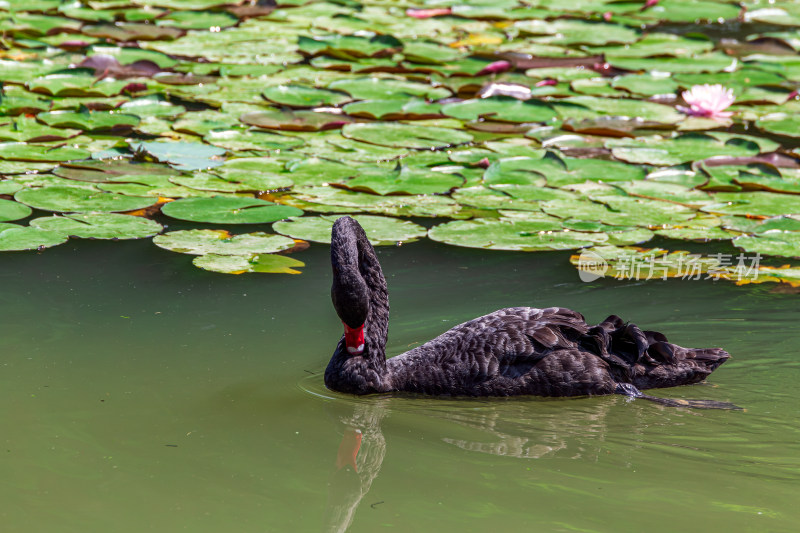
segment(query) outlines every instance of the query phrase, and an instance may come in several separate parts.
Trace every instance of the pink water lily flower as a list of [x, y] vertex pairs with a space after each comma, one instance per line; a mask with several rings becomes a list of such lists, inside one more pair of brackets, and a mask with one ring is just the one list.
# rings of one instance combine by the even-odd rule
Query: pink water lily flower
[[689, 108], [678, 106], [678, 110], [692, 116], [711, 118], [728, 118], [734, 113], [723, 111], [727, 108], [734, 102], [735, 98], [732, 89], [726, 88], [719, 84], [712, 85], [706, 84], [693, 86], [689, 90], [682, 93], [683, 100], [690, 106]]

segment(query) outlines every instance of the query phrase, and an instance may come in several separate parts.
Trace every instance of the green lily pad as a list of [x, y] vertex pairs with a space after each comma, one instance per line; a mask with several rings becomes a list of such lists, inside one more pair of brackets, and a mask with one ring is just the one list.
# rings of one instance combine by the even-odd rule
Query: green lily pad
[[381, 146], [423, 149], [441, 148], [471, 142], [474, 136], [466, 132], [447, 128], [396, 123], [361, 123], [359, 124], [348, 124], [343, 127], [342, 134], [347, 138]]
[[[0, 221], [12, 221], [24, 218], [30, 215], [32, 211], [29, 206], [10, 200], [0, 199]], [[7, 193], [11, 195], [11, 192]]]
[[763, 131], [776, 134], [794, 137], [800, 137], [800, 121], [796, 115], [779, 112], [763, 116], [756, 121], [756, 126]]
[[80, 112], [56, 111], [38, 114], [37, 119], [50, 126], [57, 128], [74, 128], [86, 131], [96, 131], [128, 128], [131, 128], [139, 124], [140, 120], [139, 116], [128, 114], [107, 112], [103, 111], [91, 111], [87, 109]]
[[64, 71], [33, 79], [26, 83], [26, 87], [32, 92], [61, 97], [74, 96], [83, 97], [87, 96], [100, 97], [106, 97], [120, 94], [124, 88], [128, 85], [128, 81], [123, 80], [103, 79], [99, 80], [93, 75], [93, 71], [86, 69], [73, 69], [69, 71]]
[[[400, 220], [394, 218], [366, 215], [356, 215], [354, 217], [364, 229], [371, 243], [376, 246], [413, 242], [427, 235], [427, 229], [413, 222]], [[298, 239], [324, 243], [330, 243], [332, 225], [340, 216], [321, 216], [317, 217], [295, 217], [273, 224], [273, 231]]]
[[378, 100], [407, 99], [412, 96], [420, 97], [431, 100], [449, 97], [452, 93], [444, 87], [433, 87], [429, 84], [410, 81], [402, 79], [371, 77], [356, 77], [337, 80], [329, 84], [327, 88], [346, 92], [355, 99], [362, 100]]
[[117, 240], [146, 238], [160, 233], [163, 229], [161, 225], [154, 221], [146, 218], [119, 214], [106, 214], [93, 213], [89, 214], [78, 214], [61, 216], [41, 217], [31, 220], [30, 226], [49, 231], [64, 234], [75, 238]]
[[699, 242], [705, 242], [715, 240], [728, 240], [736, 236], [734, 234], [717, 227], [706, 228], [696, 227], [687, 227], [685, 228], [673, 228], [656, 230], [656, 234], [659, 236], [672, 239]]
[[649, 73], [647, 74], [630, 74], [616, 78], [612, 82], [613, 87], [626, 90], [632, 93], [648, 97], [660, 94], [672, 94], [678, 89], [679, 85], [669, 77], [661, 76], [656, 76]]
[[[457, 217], [461, 209], [457, 203], [448, 197], [436, 195], [384, 196], [345, 190], [332, 187], [321, 186], [306, 188], [293, 192], [291, 198], [299, 200], [298, 207], [302, 205], [307, 210], [324, 213], [341, 213], [364, 212], [394, 216], [445, 217]], [[287, 198], [286, 203], [291, 202]]]
[[34, 208], [47, 211], [64, 212], [119, 212], [130, 211], [144, 208], [154, 204], [154, 198], [121, 195], [80, 187], [52, 186], [35, 189], [26, 189], [19, 191], [15, 194], [15, 200]]
[[744, 236], [738, 237], [733, 240], [733, 244], [746, 252], [767, 255], [794, 258], [800, 258], [800, 232], [775, 230], [752, 236]]
[[586, 233], [562, 230], [559, 219], [540, 214], [536, 220], [494, 219], [480, 219], [449, 222], [435, 226], [429, 230], [428, 236], [433, 240], [453, 245], [474, 248], [501, 250], [532, 251], [576, 249], [608, 241], [608, 236], [602, 233]]
[[349, 101], [353, 99], [344, 92], [330, 90], [291, 84], [293, 85], [280, 85], [266, 88], [263, 92], [265, 98], [275, 103], [292, 107], [336, 106]]
[[430, 103], [418, 98], [413, 98], [406, 100], [402, 99], [370, 100], [356, 102], [345, 105], [343, 109], [348, 115], [356, 117], [364, 117], [388, 120], [411, 119], [440, 116], [441, 104], [435, 103]]
[[293, 111], [272, 111], [247, 113], [241, 116], [241, 121], [247, 124], [267, 129], [273, 129], [289, 131], [318, 131], [339, 128], [355, 120], [347, 116], [329, 112], [297, 110]]
[[226, 153], [225, 149], [200, 143], [180, 142], [166, 142], [154, 141], [152, 142], [140, 142], [131, 144], [131, 149], [135, 151], [142, 151], [159, 161], [168, 163], [173, 167], [180, 170], [197, 170], [221, 166], [225, 161], [220, 157]]
[[552, 200], [541, 205], [544, 212], [562, 218], [569, 218], [598, 221], [610, 225], [651, 227], [665, 225], [679, 225], [693, 218], [697, 214], [693, 209], [676, 204], [639, 198], [618, 196], [603, 196], [597, 198], [599, 202], [593, 202], [582, 200]]
[[279, 235], [259, 232], [234, 235], [224, 230], [185, 230], [164, 233], [155, 237], [152, 242], [160, 247], [175, 252], [196, 255], [212, 254], [223, 255], [244, 255], [273, 253], [293, 248], [296, 244], [293, 239]]
[[614, 67], [630, 71], [648, 71], [669, 72], [677, 74], [711, 72], [711, 73], [720, 72], [727, 69], [734, 69], [737, 65], [737, 59], [720, 52], [712, 52], [691, 57], [666, 57], [636, 58], [607, 56], [608, 62]]
[[734, 137], [724, 142], [709, 135], [696, 133], [688, 133], [669, 139], [664, 139], [657, 137], [612, 140], [606, 141], [605, 145], [612, 150], [614, 157], [628, 162], [658, 165], [674, 165], [703, 159], [715, 156], [749, 156], [756, 155], [760, 152], [759, 145], [747, 139]]
[[507, 159], [501, 159], [491, 164], [484, 175], [484, 182], [489, 185], [517, 183], [515, 184], [544, 184], [542, 177], [550, 187], [559, 187], [591, 181], [606, 181], [611, 182], [643, 179], [645, 173], [642, 168], [637, 166], [618, 162], [596, 159], [563, 158], [549, 152], [543, 157], [538, 158], [528, 157], [519, 157]]
[[62, 140], [78, 135], [80, 130], [60, 129], [40, 124], [33, 119], [22, 116], [12, 120], [7, 124], [0, 126], [0, 141], [14, 141], [23, 142], [27, 141], [36, 142], [44, 142]]
[[10, 251], [39, 250], [61, 244], [67, 241], [68, 237], [61, 233], [39, 229], [34, 227], [12, 227], [10, 228], [0, 228], [0, 251]]
[[467, 100], [460, 102], [448, 104], [442, 107], [442, 113], [448, 116], [464, 120], [476, 120], [480, 118], [488, 118], [495, 120], [513, 122], [547, 122], [552, 120], [558, 115], [548, 104], [534, 100], [523, 101], [509, 97], [498, 96], [489, 98]]
[[46, 161], [59, 162], [85, 159], [91, 156], [90, 152], [84, 149], [65, 146], [57, 146], [41, 145], [18, 142], [9, 142], [7, 143], [0, 143], [0, 159], [8, 160], [41, 162]]
[[214, 27], [225, 28], [235, 25], [238, 21], [236, 17], [226, 12], [218, 11], [173, 11], [166, 16], [158, 19], [158, 24], [162, 26], [170, 26], [182, 29], [193, 29], [200, 30]]
[[615, 186], [634, 196], [683, 204], [694, 207], [698, 207], [716, 202], [711, 195], [705, 192], [685, 187], [685, 186], [673, 183], [644, 180], [624, 182], [614, 182]]
[[800, 232], [800, 216], [782, 215], [765, 219], [748, 218], [740, 216], [725, 216], [721, 218], [721, 223], [722, 227], [743, 233], [758, 234], [773, 231], [789, 231]]
[[305, 143], [300, 139], [255, 129], [249, 130], [214, 130], [205, 135], [203, 139], [210, 144], [219, 147], [232, 151], [254, 150], [256, 151], [287, 150], [301, 146]]
[[465, 179], [460, 175], [453, 173], [440, 172], [424, 168], [415, 168], [403, 166], [399, 169], [386, 169], [379, 167], [362, 169], [355, 178], [336, 181], [350, 189], [372, 192], [383, 195], [390, 194], [421, 194], [444, 193], [463, 184]]
[[[604, 98], [592, 96], [574, 96], [563, 99], [555, 107], [559, 114], [565, 119], [570, 118], [581, 119], [586, 118], [588, 110], [591, 115], [604, 115], [629, 117], [664, 124], [673, 124], [683, 120], [685, 116], [672, 107], [652, 102], [631, 99], [617, 98]], [[569, 107], [563, 104], [571, 104]]]
[[268, 223], [302, 214], [302, 210], [284, 205], [279, 205], [263, 200], [251, 198], [210, 197], [212, 198], [186, 198], [167, 203], [162, 208], [162, 213], [173, 218], [198, 222], [225, 224], [241, 224]]
[[228, 274], [239, 274], [251, 272], [264, 273], [276, 273], [299, 274], [297, 268], [305, 266], [303, 262], [284, 255], [265, 254], [246, 256], [207, 254], [196, 257], [192, 263], [201, 269]]
[[749, 192], [745, 193], [735, 192], [720, 192], [712, 194], [716, 203], [704, 206], [700, 209], [705, 212], [729, 215], [762, 216], [772, 216], [792, 214], [800, 214], [800, 196], [766, 192]]

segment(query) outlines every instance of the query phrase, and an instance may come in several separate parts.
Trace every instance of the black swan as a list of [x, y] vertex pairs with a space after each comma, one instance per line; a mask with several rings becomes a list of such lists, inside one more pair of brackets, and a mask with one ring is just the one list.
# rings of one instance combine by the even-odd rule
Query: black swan
[[622, 394], [632, 398], [644, 398], [668, 405], [714, 408], [737, 408], [731, 404], [704, 400], [675, 400], [647, 396], [639, 390], [699, 383], [731, 356], [720, 348], [698, 349], [685, 348], [669, 343], [662, 333], [641, 330], [613, 315], [596, 326], [588, 325], [582, 315], [569, 309], [554, 307], [542, 309], [523, 307], [502, 309], [456, 326], [438, 337], [407, 352], [387, 360], [385, 354], [388, 328], [389, 308], [387, 285], [374, 250], [361, 226], [351, 217], [345, 216], [334, 222], [331, 241], [331, 257], [333, 273], [332, 296], [333, 304], [345, 330], [325, 371], [325, 385], [332, 390], [359, 395], [400, 391], [433, 395], [462, 396], [510, 396], [515, 395], [568, 396]]

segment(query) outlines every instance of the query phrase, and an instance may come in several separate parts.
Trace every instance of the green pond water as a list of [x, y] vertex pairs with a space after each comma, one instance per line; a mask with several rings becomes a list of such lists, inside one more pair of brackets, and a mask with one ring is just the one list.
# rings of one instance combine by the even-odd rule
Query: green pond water
[[[570, 306], [596, 322], [612, 312], [687, 346], [725, 346], [735, 357], [715, 372], [707, 384], [657, 391], [657, 395], [733, 402], [747, 411], [685, 410], [617, 396], [571, 399], [460, 400], [398, 397], [354, 398], [326, 391], [321, 374], [342, 331], [329, 299], [330, 272], [326, 245], [314, 245], [300, 258], [308, 264], [301, 276], [227, 276], [200, 271], [184, 256], [156, 249], [148, 242], [103, 243], [83, 241], [43, 252], [3, 255], [0, 267], [2, 317], [0, 515], [3, 532], [282, 531], [579, 531], [583, 532], [796, 531], [800, 514], [800, 427], [795, 383], [800, 379], [798, 295], [772, 292], [774, 285], [737, 287], [732, 284], [674, 280], [666, 282], [580, 281], [564, 254], [487, 253], [424, 242], [378, 250], [390, 287], [392, 312], [388, 353], [398, 353], [464, 320], [507, 306]], [[361, 445], [352, 469], [355, 429], [361, 432]]]

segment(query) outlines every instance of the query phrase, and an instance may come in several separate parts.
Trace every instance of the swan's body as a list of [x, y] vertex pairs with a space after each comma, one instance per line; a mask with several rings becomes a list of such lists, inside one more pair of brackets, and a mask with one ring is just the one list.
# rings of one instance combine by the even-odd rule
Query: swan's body
[[596, 326], [588, 325], [582, 315], [569, 309], [553, 307], [544, 309], [521, 307], [503, 309], [461, 324], [419, 347], [387, 360], [385, 356], [389, 309], [386, 283], [375, 253], [362, 228], [349, 216], [337, 220], [333, 227], [331, 253], [334, 276], [332, 295], [334, 305], [345, 326], [346, 335], [340, 340], [325, 373], [325, 383], [330, 389], [353, 394], [362, 394], [401, 391], [433, 395], [488, 396], [532, 395], [551, 396], [600, 395], [618, 393], [634, 396], [643, 396], [638, 389], [674, 386], [699, 382], [730, 357], [720, 348], [692, 349], [670, 344], [661, 333], [644, 331], [613, 316]]

